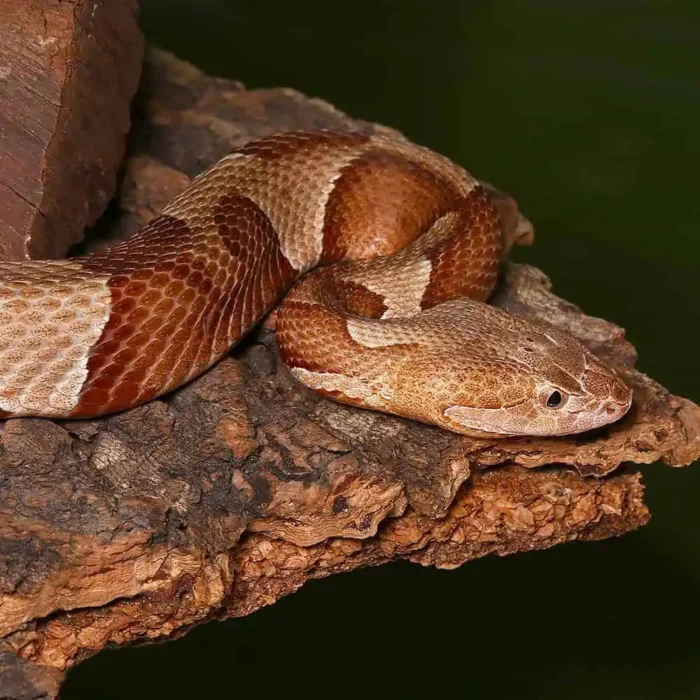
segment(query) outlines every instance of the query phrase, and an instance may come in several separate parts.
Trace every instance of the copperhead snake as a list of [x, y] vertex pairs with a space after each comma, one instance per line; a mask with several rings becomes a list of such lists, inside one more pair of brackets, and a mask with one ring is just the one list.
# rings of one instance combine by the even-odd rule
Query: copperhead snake
[[275, 324], [281, 356], [299, 382], [338, 401], [434, 424], [459, 433], [482, 435], [558, 435], [581, 432], [616, 421], [630, 408], [631, 392], [621, 378], [572, 337], [560, 331], [515, 318], [487, 303], [509, 243], [489, 193], [467, 172], [443, 156], [397, 137], [321, 131], [283, 133], [249, 143], [209, 168], [128, 241], [92, 255], [63, 260], [0, 263], [0, 417], [87, 418], [119, 411], [159, 397], [198, 376], [223, 356], [288, 292]]

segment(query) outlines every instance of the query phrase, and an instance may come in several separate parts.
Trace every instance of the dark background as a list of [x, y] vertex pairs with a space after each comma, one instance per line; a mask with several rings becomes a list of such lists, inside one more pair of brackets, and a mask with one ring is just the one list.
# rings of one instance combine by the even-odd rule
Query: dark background
[[[287, 85], [330, 101], [353, 116], [393, 125], [418, 142], [437, 149], [513, 195], [537, 229], [536, 247], [518, 251], [516, 257], [542, 267], [552, 279], [557, 293], [626, 328], [641, 357], [639, 367], [675, 392], [699, 402], [700, 202], [700, 3], [648, 0], [360, 1], [350, 3], [231, 0], [143, 0], [142, 25], [147, 38], [214, 74], [241, 80], [250, 87]], [[492, 556], [447, 573], [401, 563], [309, 583], [302, 591], [244, 619], [205, 625], [176, 642], [102, 653], [70, 674], [63, 700], [132, 699], [297, 695], [319, 697], [339, 694], [532, 698], [545, 699], [700, 698], [700, 467], [677, 471], [653, 464], [644, 468], [652, 524], [618, 540], [568, 546], [501, 559]]]

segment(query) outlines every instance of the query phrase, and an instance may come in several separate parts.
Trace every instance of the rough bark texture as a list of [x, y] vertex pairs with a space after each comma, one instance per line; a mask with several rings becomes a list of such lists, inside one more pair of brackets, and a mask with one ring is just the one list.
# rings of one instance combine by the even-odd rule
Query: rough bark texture
[[[547, 277], [529, 266], [509, 266], [494, 301], [516, 314], [535, 317], [569, 330], [620, 369], [635, 390], [634, 410], [619, 425], [592, 434], [562, 439], [470, 439], [408, 421], [343, 406], [319, 398], [296, 383], [279, 363], [269, 323], [205, 376], [164, 399], [103, 420], [54, 422], [31, 419], [7, 421], [0, 429], [0, 643], [9, 654], [0, 657], [15, 684], [4, 697], [25, 697], [34, 686], [50, 698], [56, 676], [43, 667], [62, 670], [107, 645], [180, 633], [201, 620], [249, 613], [299, 588], [307, 580], [400, 557], [447, 569], [488, 553], [505, 554], [622, 534], [648, 521], [639, 473], [617, 468], [621, 462], [687, 464], [700, 455], [700, 409], [634, 370], [635, 352], [617, 326], [588, 316], [550, 292]], [[252, 137], [294, 127], [381, 128], [354, 122], [326, 103], [286, 89], [246, 91], [238, 84], [210, 78], [166, 54], [152, 51], [146, 63], [131, 146], [119, 197], [119, 213], [101, 221], [85, 249], [129, 235], [206, 166]]]
[[93, 224], [115, 193], [117, 171], [124, 153], [125, 139], [129, 124], [129, 106], [139, 81], [143, 40], [136, 23], [137, 0], [0, 0], [0, 260], [31, 258], [62, 257], [70, 245], [82, 239], [85, 226]]
[[14, 653], [0, 650], [0, 700], [49, 700], [56, 697], [64, 674], [60, 670], [21, 659]]

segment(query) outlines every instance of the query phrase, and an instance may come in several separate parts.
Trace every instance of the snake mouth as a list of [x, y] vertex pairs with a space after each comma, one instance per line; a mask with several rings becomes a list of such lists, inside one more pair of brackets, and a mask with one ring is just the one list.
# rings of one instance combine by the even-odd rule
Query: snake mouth
[[518, 430], [511, 430], [498, 418], [503, 415], [504, 410], [526, 406], [530, 400], [524, 399], [519, 401], [501, 405], [497, 407], [480, 407], [457, 404], [447, 407], [442, 414], [448, 425], [444, 426], [461, 433], [470, 434], [475, 431], [479, 434], [494, 436], [511, 437], [523, 434]]
[[496, 407], [481, 407], [460, 405], [453, 405], [442, 411], [450, 429], [469, 434], [473, 431], [506, 437], [523, 436], [558, 436], [581, 433], [615, 423], [627, 413], [632, 403], [633, 392], [625, 386], [623, 391], [618, 390], [602, 400], [580, 395], [576, 397], [577, 401], [569, 401], [569, 406], [565, 405], [561, 411], [554, 411], [550, 408], [544, 412], [539, 403], [531, 407], [532, 399], [525, 399]]
[[573, 417], [574, 422], [580, 423], [580, 429], [570, 431], [574, 433], [609, 426], [620, 420], [628, 413], [633, 401], [633, 391], [625, 386], [625, 396], [619, 391], [616, 396], [610, 396], [592, 405], [590, 404], [579, 409], [570, 411], [569, 415]]
[[453, 404], [447, 407], [443, 412], [444, 415], [448, 415], [448, 412], [457, 409], [464, 411], [495, 412], [517, 408], [527, 404], [532, 400], [529, 398], [525, 398], [520, 400], [507, 403], [503, 403], [496, 406], [475, 406], [464, 404]]

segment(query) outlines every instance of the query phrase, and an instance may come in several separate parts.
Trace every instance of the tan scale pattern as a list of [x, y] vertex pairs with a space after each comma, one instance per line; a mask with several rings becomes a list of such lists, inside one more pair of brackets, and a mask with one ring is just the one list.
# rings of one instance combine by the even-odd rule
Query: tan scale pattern
[[[307, 274], [282, 304], [277, 327], [281, 354], [299, 380], [337, 400], [430, 422], [455, 431], [507, 434], [558, 434], [589, 429], [615, 420], [629, 408], [630, 392], [618, 378], [569, 336], [517, 320], [483, 303], [493, 289], [505, 244], [498, 217], [488, 195], [469, 174], [449, 160], [404, 140], [335, 132], [281, 133], [249, 144], [207, 170], [132, 239], [103, 253], [62, 262], [17, 263], [0, 266], [0, 415], [93, 416], [125, 409], [166, 393], [208, 369], [264, 316], [302, 273], [319, 264], [338, 263]], [[562, 405], [548, 406], [558, 394]]]
[[331, 132], [302, 132], [276, 135], [248, 144], [220, 162], [193, 182], [190, 188], [165, 208], [163, 213], [174, 214], [187, 220], [205, 210], [213, 193], [225, 191], [235, 182], [236, 191], [257, 203], [269, 218], [278, 234], [282, 252], [295, 270], [303, 272], [316, 265], [321, 257], [323, 241], [322, 230], [328, 197], [343, 167], [361, 155], [370, 141], [362, 135]]
[[30, 415], [65, 416], [76, 406], [88, 373], [87, 365], [90, 349], [98, 341], [110, 315], [111, 300], [106, 275], [94, 275], [82, 270], [79, 264], [62, 262], [42, 262], [0, 263], [0, 415]]

